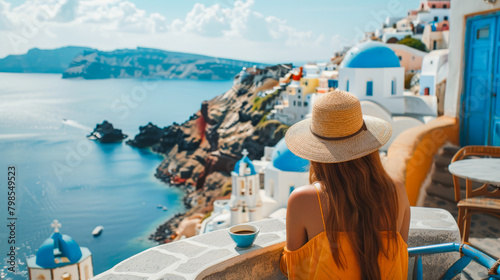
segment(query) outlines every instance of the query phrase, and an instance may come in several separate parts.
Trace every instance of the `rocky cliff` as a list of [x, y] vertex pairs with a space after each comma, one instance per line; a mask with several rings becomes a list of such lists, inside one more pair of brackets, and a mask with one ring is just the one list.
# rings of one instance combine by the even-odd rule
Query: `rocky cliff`
[[250, 159], [257, 159], [263, 156], [264, 146], [274, 146], [284, 135], [288, 127], [275, 120], [267, 120], [266, 117], [277, 94], [271, 94], [266, 97], [258, 97], [257, 93], [263, 90], [271, 89], [278, 84], [278, 79], [286, 74], [290, 69], [292, 65], [280, 65], [259, 69], [255, 72], [245, 72], [236, 76], [234, 86], [227, 92], [208, 101], [203, 102], [199, 111], [194, 114], [184, 124], [176, 124], [163, 128], [159, 128], [150, 123], [140, 128], [140, 132], [133, 140], [129, 140], [127, 144], [138, 147], [151, 147], [154, 151], [164, 154], [165, 158], [156, 171], [156, 176], [167, 183], [185, 188], [186, 192], [185, 202], [188, 212], [177, 216], [159, 227], [156, 232], [151, 238], [161, 243], [169, 242], [177, 226], [182, 218], [196, 213], [208, 213], [212, 210], [214, 200], [229, 195], [231, 190], [230, 181], [230, 174], [237, 160], [241, 159], [241, 150], [248, 149]]
[[112, 51], [86, 51], [75, 57], [63, 74], [63, 78], [75, 78], [79, 77], [87, 79], [128, 78], [180, 79], [223, 80], [230, 80], [244, 67], [262, 66], [264, 65], [252, 62], [212, 57], [200, 55], [166, 51], [162, 50], [146, 48], [138, 48], [136, 49], [124, 49]]

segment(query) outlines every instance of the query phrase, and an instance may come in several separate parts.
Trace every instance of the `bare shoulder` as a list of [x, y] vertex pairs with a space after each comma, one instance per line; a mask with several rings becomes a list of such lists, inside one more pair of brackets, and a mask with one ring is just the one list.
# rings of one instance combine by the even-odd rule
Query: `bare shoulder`
[[296, 209], [301, 209], [303, 210], [305, 206], [310, 205], [310, 204], [313, 199], [317, 200], [317, 196], [316, 191], [314, 185], [307, 185], [296, 188], [292, 193], [291, 193], [288, 199], [288, 203], [287, 208]]
[[316, 196], [316, 189], [314, 185], [305, 185], [294, 189], [289, 198], [289, 202], [294, 201], [301, 201], [310, 199], [311, 196]]

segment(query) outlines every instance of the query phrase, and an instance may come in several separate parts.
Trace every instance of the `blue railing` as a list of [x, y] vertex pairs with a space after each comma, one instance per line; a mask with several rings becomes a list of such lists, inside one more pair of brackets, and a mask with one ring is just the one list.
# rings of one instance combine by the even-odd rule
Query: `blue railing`
[[500, 279], [500, 259], [496, 260], [477, 249], [467, 244], [446, 243], [444, 244], [440, 244], [409, 248], [408, 251], [410, 257], [415, 257], [415, 263], [413, 273], [413, 279], [419, 280], [423, 279], [422, 256], [427, 255], [440, 253], [457, 252], [461, 252], [461, 258], [454, 263], [441, 277], [440, 279], [445, 280], [451, 279], [457, 275], [472, 261], [474, 261], [479, 264], [488, 269], [488, 280]]

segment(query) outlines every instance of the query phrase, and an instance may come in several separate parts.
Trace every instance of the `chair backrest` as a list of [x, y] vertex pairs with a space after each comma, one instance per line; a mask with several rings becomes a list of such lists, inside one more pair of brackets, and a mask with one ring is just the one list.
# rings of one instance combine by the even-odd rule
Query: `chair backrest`
[[[465, 158], [470, 156], [491, 157], [500, 157], [500, 147], [490, 146], [465, 146], [458, 151], [454, 156], [451, 161], [451, 163]], [[453, 178], [454, 188], [455, 194], [455, 198], [456, 202], [460, 202], [460, 186], [458, 177], [452, 174]], [[485, 184], [478, 189], [482, 190], [476, 194], [487, 195], [488, 193], [487, 189], [489, 185]], [[499, 196], [498, 195], [498, 190], [495, 190], [495, 197]], [[471, 195], [471, 190], [467, 190], [468, 194]], [[470, 182], [467, 183], [470, 184]]]

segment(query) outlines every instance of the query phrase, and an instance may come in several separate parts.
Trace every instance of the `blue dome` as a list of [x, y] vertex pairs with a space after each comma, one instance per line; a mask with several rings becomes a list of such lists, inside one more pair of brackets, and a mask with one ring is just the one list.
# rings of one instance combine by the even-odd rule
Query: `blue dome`
[[54, 232], [51, 237], [44, 241], [38, 250], [36, 254], [36, 264], [43, 268], [54, 268], [76, 263], [79, 261], [82, 256], [82, 252], [79, 246], [71, 237], [67, 235], [63, 235], [58, 232]]
[[400, 67], [399, 59], [393, 51], [383, 43], [372, 41], [369, 41], [358, 44], [350, 49], [347, 53], [340, 66], [342, 68], [377, 68]]
[[241, 163], [246, 163], [248, 168], [250, 168], [250, 174], [245, 174], [245, 176], [253, 175], [257, 174], [254, 166], [251, 160], [247, 157], [246, 152], [245, 152], [243, 157], [236, 163], [233, 172], [234, 172], [239, 175], [239, 171]]
[[284, 138], [279, 141], [274, 150], [272, 154], [272, 158], [271, 160], [274, 167], [278, 169], [283, 171], [294, 172], [305, 172], [309, 170], [309, 161], [305, 159], [299, 157], [294, 154], [289, 150], [287, 146]]

